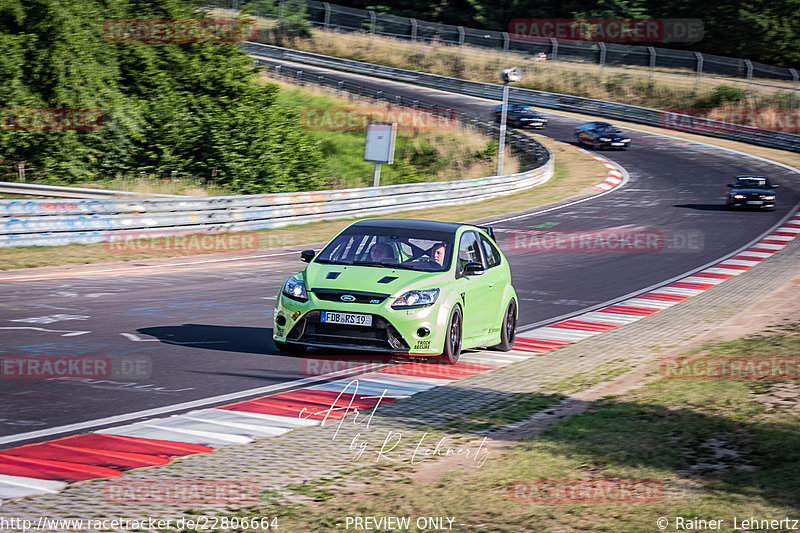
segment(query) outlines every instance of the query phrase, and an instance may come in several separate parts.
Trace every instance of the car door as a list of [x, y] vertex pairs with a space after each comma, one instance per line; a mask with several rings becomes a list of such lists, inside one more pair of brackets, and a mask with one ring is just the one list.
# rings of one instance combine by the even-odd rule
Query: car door
[[485, 274], [465, 276], [463, 272], [466, 262], [477, 262], [484, 265], [478, 232], [470, 230], [463, 232], [459, 240], [456, 270], [456, 276], [460, 294], [463, 311], [463, 335], [466, 348], [468, 339], [480, 337], [487, 333], [490, 326], [488, 323], [489, 315], [485, 307], [490, 299], [491, 288]]
[[492, 241], [483, 234], [479, 234], [483, 255], [485, 272], [483, 276], [488, 289], [488, 293], [483, 310], [485, 314], [486, 333], [494, 333], [501, 325], [505, 312], [503, 296], [506, 285], [510, 283], [505, 269], [501, 268], [502, 257], [499, 251]]

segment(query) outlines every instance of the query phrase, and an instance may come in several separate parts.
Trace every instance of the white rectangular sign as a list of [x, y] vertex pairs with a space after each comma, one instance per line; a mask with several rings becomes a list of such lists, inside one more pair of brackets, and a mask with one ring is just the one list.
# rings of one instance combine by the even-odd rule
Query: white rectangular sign
[[393, 164], [394, 153], [395, 149], [395, 140], [397, 127], [397, 123], [379, 122], [370, 122], [367, 128], [367, 131], [364, 160], [370, 162], [388, 164]]

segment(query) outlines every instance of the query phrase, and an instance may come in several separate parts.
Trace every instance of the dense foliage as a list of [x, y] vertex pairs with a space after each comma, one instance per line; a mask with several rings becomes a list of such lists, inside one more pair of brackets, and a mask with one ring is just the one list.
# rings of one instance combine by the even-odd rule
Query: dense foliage
[[16, 179], [24, 168], [27, 180], [53, 178], [66, 181], [119, 174], [193, 175], [241, 192], [250, 193], [318, 189], [324, 184], [320, 172], [323, 162], [319, 145], [301, 128], [296, 109], [275, 103], [277, 87], [257, 83], [251, 60], [230, 42], [180, 43], [110, 42], [104, 33], [104, 21], [124, 19], [180, 20], [201, 17], [186, 0], [4, 0], [0, 5], [0, 105], [5, 111], [22, 108], [89, 108], [102, 110], [102, 126], [92, 131], [30, 131], [10, 129], [7, 114], [0, 132], [0, 179]]
[[374, 9], [398, 15], [449, 24], [504, 31], [508, 29], [509, 21], [518, 18], [569, 18], [573, 17], [652, 18], [699, 18], [704, 22], [705, 36], [701, 42], [683, 46], [679, 43], [668, 43], [669, 48], [687, 48], [702, 52], [726, 56], [746, 58], [769, 64], [800, 68], [800, 0], [755, 0], [747, 2], [726, 0], [709, 0], [701, 2], [682, 0], [517, 0], [510, 2], [503, 0], [440, 0], [433, 2], [420, 0], [352, 0], [347, 5], [364, 9]]

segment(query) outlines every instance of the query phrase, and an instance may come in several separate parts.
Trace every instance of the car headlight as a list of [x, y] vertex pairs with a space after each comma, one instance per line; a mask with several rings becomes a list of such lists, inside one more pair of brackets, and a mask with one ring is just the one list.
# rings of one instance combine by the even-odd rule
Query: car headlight
[[631, 142], [631, 139], [629, 138], [625, 138], [620, 140], [622, 141], [620, 142]]
[[739, 194], [735, 194], [733, 197], [736, 199], [745, 199], [746, 197], [745, 195]]
[[611, 139], [606, 137], [603, 137], [599, 139], [600, 141], [607, 142], [611, 141]]
[[429, 290], [413, 290], [407, 292], [395, 300], [391, 307], [395, 309], [407, 309], [427, 307], [434, 304], [439, 294], [439, 289], [431, 289]]
[[763, 199], [768, 200], [775, 200], [776, 197], [774, 195], [770, 195], [768, 196], [764, 196]]
[[291, 276], [286, 282], [282, 290], [283, 294], [289, 298], [298, 301], [305, 302], [309, 299], [303, 281]]

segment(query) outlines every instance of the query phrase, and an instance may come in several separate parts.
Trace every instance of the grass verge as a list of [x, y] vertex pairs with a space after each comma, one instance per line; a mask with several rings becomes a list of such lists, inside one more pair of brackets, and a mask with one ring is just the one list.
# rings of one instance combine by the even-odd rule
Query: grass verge
[[[791, 523], [751, 527], [744, 521], [800, 519], [800, 481], [795, 474], [800, 470], [800, 416], [796, 410], [800, 392], [798, 381], [657, 380], [635, 391], [590, 403], [584, 413], [553, 424], [534, 439], [522, 440], [486, 462], [481, 468], [469, 467], [445, 472], [431, 482], [408, 484], [412, 468], [374, 469], [368, 484], [328, 493], [311, 505], [288, 504], [276, 497], [238, 514], [242, 516], [278, 515], [281, 527], [293, 531], [327, 531], [333, 528], [344, 529], [347, 517], [411, 517], [410, 532], [423, 530], [414, 521], [419, 517], [453, 517], [455, 531], [517, 532], [521, 531], [554, 532], [579, 531], [627, 533], [666, 530], [716, 531], [791, 530]], [[699, 354], [705, 357], [739, 358], [757, 356], [788, 358], [800, 353], [800, 324], [796, 323], [765, 333], [707, 347]], [[635, 492], [602, 492], [607, 501], [597, 501], [598, 491], [557, 492], [551, 487], [572, 483], [605, 480], [615, 486], [628, 482], [645, 480], [659, 487], [651, 501], [644, 501]], [[764, 398], [791, 388], [795, 401], [782, 404], [771, 403]], [[528, 491], [509, 490], [519, 481], [527, 481]], [[314, 485], [315, 494], [324, 490], [324, 485]], [[721, 521], [710, 527], [709, 520]]]
[[[401, 108], [389, 108], [385, 105], [366, 100], [339, 97], [321, 88], [310, 85], [299, 87], [279, 79], [264, 78], [282, 87], [277, 103], [300, 110], [300, 120], [319, 144], [326, 161], [326, 175], [335, 189], [372, 186], [374, 164], [363, 161], [366, 125], [369, 120], [398, 122], [394, 164], [381, 166], [381, 185], [476, 178], [493, 175], [497, 148], [497, 142], [489, 136], [464, 127], [454, 120], [441, 121], [418, 110], [415, 114], [398, 112]], [[519, 171], [519, 163], [516, 158], [511, 158], [505, 170], [510, 174]]]

